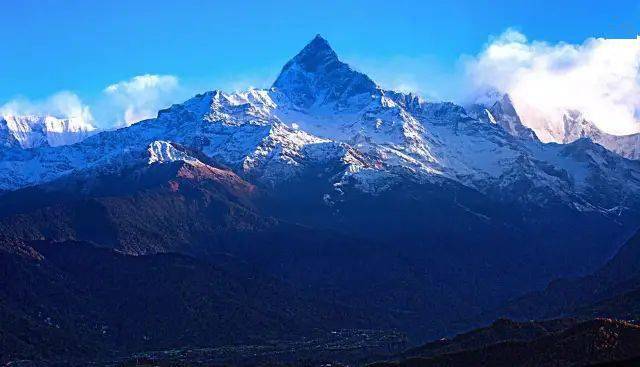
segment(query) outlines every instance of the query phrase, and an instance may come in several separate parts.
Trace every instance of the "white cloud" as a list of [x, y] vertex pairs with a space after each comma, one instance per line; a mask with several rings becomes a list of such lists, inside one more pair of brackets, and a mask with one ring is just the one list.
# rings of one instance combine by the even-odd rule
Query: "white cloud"
[[0, 106], [0, 115], [49, 115], [60, 118], [81, 118], [84, 122], [93, 123], [93, 118], [89, 106], [85, 105], [76, 94], [66, 91], [62, 91], [42, 100], [32, 101], [28, 99], [20, 97], [14, 99]]
[[178, 78], [171, 75], [157, 75], [145, 74], [107, 86], [103, 91], [104, 99], [99, 102], [101, 119], [105, 124], [119, 126], [132, 124], [141, 120], [155, 117], [160, 109], [165, 108], [176, 102], [181, 92]]
[[90, 107], [82, 102], [76, 94], [66, 91], [58, 92], [45, 99], [34, 101], [21, 97], [16, 98], [0, 106], [0, 114], [5, 115], [50, 115], [61, 118], [80, 117], [85, 121], [106, 129], [128, 125], [144, 119], [155, 117], [160, 109], [165, 108], [174, 103], [178, 102], [188, 94], [180, 85], [178, 79], [170, 75], [155, 75], [145, 74], [112, 84], [106, 87]]
[[509, 28], [500, 36], [491, 40], [480, 54], [467, 60], [466, 69], [469, 83], [468, 90], [478, 94], [491, 88], [509, 93], [524, 122], [535, 130], [546, 141], [557, 141], [562, 128], [562, 113], [568, 109], [580, 110], [587, 119], [593, 122], [604, 131], [614, 134], [626, 134], [639, 131], [640, 101], [640, 39], [589, 39], [579, 45], [566, 43], [550, 44], [545, 42], [529, 41], [523, 34]]

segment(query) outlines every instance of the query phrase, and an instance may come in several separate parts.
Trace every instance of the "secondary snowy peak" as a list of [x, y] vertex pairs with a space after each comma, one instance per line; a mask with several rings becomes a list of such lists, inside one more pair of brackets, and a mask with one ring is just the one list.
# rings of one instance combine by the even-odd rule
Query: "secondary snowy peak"
[[12, 115], [7, 115], [0, 118], [0, 146], [28, 149], [43, 146], [57, 146], [74, 144], [82, 140], [96, 132], [96, 128], [79, 117], [75, 117], [62, 119], [47, 115], [43, 116], [31, 115], [22, 116]]
[[579, 111], [571, 110], [567, 110], [563, 116], [563, 130], [562, 143], [569, 143], [579, 139], [586, 138], [624, 157], [631, 159], [640, 159], [640, 134], [635, 134], [619, 136], [605, 133], [601, 130], [593, 123], [585, 119], [583, 115]]
[[513, 136], [521, 139], [538, 140], [536, 133], [531, 129], [524, 125], [517, 112], [509, 95], [496, 92], [491, 92], [474, 104], [468, 107], [469, 113], [480, 120], [498, 125]]
[[149, 146], [147, 150], [149, 156], [148, 160], [148, 164], [163, 163], [182, 161], [195, 165], [202, 164], [199, 160], [191, 156], [185, 151], [180, 149], [170, 142], [166, 141], [153, 141]]
[[566, 144], [583, 138], [590, 138], [595, 141], [599, 140], [601, 134], [605, 134], [592, 123], [584, 118], [580, 112], [575, 110], [567, 110], [562, 117], [563, 127], [562, 143]]
[[[601, 130], [592, 122], [586, 119], [580, 111], [570, 109], [559, 111], [557, 115], [540, 117], [534, 122], [523, 121], [509, 95], [493, 91], [483, 96], [474, 104], [466, 107], [470, 115], [482, 121], [498, 125], [513, 136], [524, 139], [541, 140], [545, 142], [553, 142], [561, 144], [568, 144], [581, 139], [588, 139], [595, 143], [600, 145], [613, 152], [630, 159], [640, 159], [640, 134], [625, 135], [621, 136], [609, 134]], [[532, 115], [530, 108], [526, 106], [528, 115]]]
[[552, 113], [542, 111], [525, 103], [514, 103], [508, 94], [502, 94], [496, 91], [489, 91], [474, 104], [467, 107], [469, 113], [480, 120], [496, 124], [501, 126], [512, 135], [521, 138], [535, 139], [547, 143], [569, 144], [580, 139], [588, 139], [623, 157], [631, 159], [640, 159], [640, 134], [623, 135], [621, 136], [609, 134], [598, 128], [593, 122], [586, 119], [581, 111], [573, 109], [559, 109]]
[[487, 112], [489, 119], [493, 119], [496, 123], [503, 127], [507, 132], [516, 137], [525, 139], [538, 140], [537, 136], [533, 130], [525, 126], [518, 115], [509, 94], [504, 94], [499, 100], [495, 102]]
[[368, 76], [354, 70], [348, 65], [339, 60], [336, 54], [325, 39], [318, 34], [309, 44], [284, 66], [280, 74], [272, 87], [284, 96], [296, 107], [302, 109], [331, 105], [338, 109], [345, 106], [355, 97], [364, 95], [364, 97], [379, 93], [379, 88]]
[[[153, 170], [154, 166], [161, 165], [171, 166], [175, 171], [162, 170], [155, 173], [169, 173], [169, 186], [172, 191], [176, 191], [180, 189], [180, 183], [174, 179], [183, 179], [201, 181], [203, 180], [216, 182], [222, 186], [219, 187], [235, 196], [245, 196], [255, 191], [255, 186], [245, 181], [232, 171], [210, 165], [193, 156], [187, 149], [177, 144], [166, 141], [154, 141], [148, 147], [147, 152], [149, 157], [147, 167], [151, 169], [146, 171], [148, 176]], [[140, 176], [145, 173], [139, 172], [136, 176]], [[156, 176], [155, 181], [160, 177]]]

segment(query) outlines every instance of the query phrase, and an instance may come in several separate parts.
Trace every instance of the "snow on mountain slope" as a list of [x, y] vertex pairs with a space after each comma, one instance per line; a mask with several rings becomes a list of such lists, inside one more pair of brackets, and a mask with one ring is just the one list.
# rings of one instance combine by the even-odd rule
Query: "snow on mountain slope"
[[587, 138], [600, 145], [624, 157], [635, 160], [640, 159], [640, 133], [628, 135], [614, 135], [603, 132], [591, 122], [585, 119], [583, 115], [578, 111], [568, 110], [563, 116], [564, 135], [562, 139], [563, 144], [575, 141], [582, 138]]
[[337, 56], [325, 39], [318, 34], [303, 50], [285, 65], [273, 85], [274, 89], [279, 90], [287, 97], [294, 108], [308, 110], [333, 108], [334, 111], [344, 109], [352, 109], [367, 103], [367, 97], [380, 92], [378, 86], [367, 76], [354, 70], [348, 65], [339, 61]]
[[484, 96], [467, 108], [470, 114], [478, 119], [500, 125], [513, 136], [521, 138], [538, 140], [538, 136], [545, 142], [553, 142], [563, 144], [567, 144], [582, 138], [586, 138], [626, 158], [635, 160], [640, 159], [640, 133], [627, 135], [614, 135], [606, 133], [597, 127], [593, 122], [586, 120], [581, 112], [576, 110], [566, 110], [559, 112], [556, 116], [544, 115], [532, 106], [524, 105], [519, 108], [526, 109], [528, 116], [536, 116], [537, 123], [535, 129], [526, 126], [526, 121], [522, 121], [509, 95], [493, 91]]
[[[640, 193], [640, 164], [625, 160], [581, 141], [569, 145], [544, 144], [534, 139], [522, 139], [531, 132], [521, 125], [508, 99], [491, 108], [484, 119], [452, 103], [430, 103], [415, 96], [381, 89], [371, 79], [340, 61], [327, 42], [318, 36], [284, 67], [271, 89], [228, 94], [218, 91], [203, 93], [158, 113], [158, 117], [118, 130], [100, 133], [74, 145], [26, 150], [6, 149], [0, 152], [0, 189], [10, 190], [51, 180], [64, 175], [84, 170], [116, 170], [141, 157], [147, 157], [149, 146], [157, 141], [176, 143], [202, 153], [241, 174], [269, 186], [293, 179], [310, 167], [340, 167], [340, 174], [330, 177], [338, 193], [343, 185], [352, 184], [361, 190], [372, 193], [387, 189], [402, 180], [438, 182], [444, 180], [453, 180], [483, 192], [497, 195], [500, 199], [529, 201], [538, 205], [542, 194], [582, 208], [605, 211], [619, 206], [624, 192]], [[491, 118], [507, 119], [509, 124], [496, 124]], [[160, 150], [154, 155], [158, 160], [167, 156]], [[605, 191], [610, 194], [606, 199], [596, 194]], [[524, 134], [516, 138], [514, 132]]]
[[34, 148], [46, 145], [54, 147], [55, 146], [67, 145], [76, 143], [95, 133], [96, 128], [79, 117], [74, 117], [66, 119], [61, 119], [50, 116], [43, 116], [29, 115], [25, 116], [7, 115], [0, 118], [0, 146], [9, 147]]
[[524, 139], [539, 140], [534, 131], [523, 124], [508, 94], [498, 94], [488, 97], [488, 101], [480, 102], [472, 105], [467, 108], [470, 114], [476, 118], [483, 121], [499, 125], [510, 134], [516, 137]]
[[203, 163], [191, 156], [186, 152], [177, 148], [169, 142], [163, 141], [153, 141], [148, 147], [147, 151], [149, 155], [147, 163], [150, 165], [156, 163], [163, 163], [181, 161], [195, 165], [199, 165]]

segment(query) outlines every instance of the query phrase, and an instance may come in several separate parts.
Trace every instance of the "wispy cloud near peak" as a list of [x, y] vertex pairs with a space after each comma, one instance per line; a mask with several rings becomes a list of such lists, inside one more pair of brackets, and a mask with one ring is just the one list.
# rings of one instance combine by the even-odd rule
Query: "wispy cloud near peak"
[[134, 77], [128, 80], [117, 82], [106, 87], [103, 92], [106, 106], [100, 107], [107, 110], [102, 115], [107, 116], [110, 114], [108, 123], [116, 125], [129, 125], [144, 119], [152, 118], [156, 116], [158, 110], [166, 107], [172, 103], [176, 102], [177, 95], [180, 94], [180, 85], [177, 77], [170, 75], [160, 75], [147, 74]]

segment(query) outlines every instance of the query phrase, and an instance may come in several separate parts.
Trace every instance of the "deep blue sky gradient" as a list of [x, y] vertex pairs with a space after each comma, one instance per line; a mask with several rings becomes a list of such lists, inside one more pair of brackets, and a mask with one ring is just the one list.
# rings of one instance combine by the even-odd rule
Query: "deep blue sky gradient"
[[462, 54], [474, 54], [481, 50], [490, 35], [497, 35], [509, 27], [515, 27], [531, 39], [558, 42], [580, 43], [589, 37], [634, 38], [640, 25], [640, 1], [564, 1], [553, 0], [531, 1], [287, 1], [161, 1], [137, 0], [123, 1], [1, 0], [2, 22], [0, 56], [0, 103], [18, 95], [33, 99], [43, 98], [59, 90], [70, 90], [87, 99], [97, 95], [109, 84], [145, 73], [173, 74], [185, 81], [203, 83], [203, 89], [216, 87], [215, 83], [235, 78], [264, 79], [274, 76], [285, 62], [318, 32], [328, 39], [339, 55], [354, 59], [386, 59], [400, 56], [405, 57], [428, 56], [441, 65], [453, 65]]

